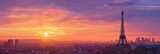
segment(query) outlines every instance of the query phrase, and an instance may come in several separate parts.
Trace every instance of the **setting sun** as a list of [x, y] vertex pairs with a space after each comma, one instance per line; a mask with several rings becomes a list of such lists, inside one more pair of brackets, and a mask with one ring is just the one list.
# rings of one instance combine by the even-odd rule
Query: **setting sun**
[[48, 32], [44, 32], [44, 37], [48, 37], [49, 36]]

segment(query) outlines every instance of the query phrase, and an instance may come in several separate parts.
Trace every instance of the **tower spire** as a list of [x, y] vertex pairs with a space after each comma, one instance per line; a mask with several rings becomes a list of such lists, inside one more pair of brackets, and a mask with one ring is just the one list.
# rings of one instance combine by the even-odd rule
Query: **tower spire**
[[121, 14], [121, 29], [118, 43], [116, 46], [117, 49], [115, 50], [117, 50], [116, 53], [117, 54], [129, 54], [129, 53], [131, 49], [130, 45], [128, 44], [126, 39], [124, 25], [124, 13], [122, 9]]
[[121, 16], [121, 35], [125, 35], [124, 26], [124, 13], [122, 9]]
[[119, 44], [122, 45], [126, 44], [127, 43], [125, 34], [124, 25], [124, 13], [122, 9], [121, 16], [121, 28], [119, 40]]

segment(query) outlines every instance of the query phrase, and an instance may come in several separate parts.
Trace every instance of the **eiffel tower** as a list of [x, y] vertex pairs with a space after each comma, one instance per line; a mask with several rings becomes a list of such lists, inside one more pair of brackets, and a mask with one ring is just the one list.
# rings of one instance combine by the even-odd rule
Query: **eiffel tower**
[[127, 43], [126, 36], [125, 36], [124, 23], [124, 12], [122, 10], [121, 14], [121, 18], [122, 16], [121, 21], [121, 30], [119, 38], [119, 43], [117, 44], [122, 45], [126, 45]]
[[116, 53], [114, 54], [128, 54], [131, 48], [129, 44], [127, 42], [125, 33], [124, 24], [124, 12], [122, 10], [121, 15], [121, 29], [118, 43], [116, 46]]

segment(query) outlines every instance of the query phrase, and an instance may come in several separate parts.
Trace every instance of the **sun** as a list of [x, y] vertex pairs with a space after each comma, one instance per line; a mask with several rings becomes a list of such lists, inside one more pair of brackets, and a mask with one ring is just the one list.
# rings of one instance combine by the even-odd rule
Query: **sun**
[[49, 33], [48, 32], [44, 32], [44, 37], [49, 37]]

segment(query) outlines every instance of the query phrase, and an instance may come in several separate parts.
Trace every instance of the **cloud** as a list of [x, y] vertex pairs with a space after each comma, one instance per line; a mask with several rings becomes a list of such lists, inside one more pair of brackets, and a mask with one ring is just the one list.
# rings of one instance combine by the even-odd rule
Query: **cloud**
[[[28, 24], [33, 23], [30, 25], [34, 24], [37, 24], [37, 27], [39, 23], [40, 24], [39, 27], [42, 23], [42, 25], [46, 23], [48, 21], [52, 21], [50, 20], [55, 21], [61, 18], [62, 18], [66, 15], [69, 14], [69, 11], [59, 8], [48, 7], [42, 8], [27, 8], [15, 7], [11, 10], [10, 11], [9, 13], [4, 16], [0, 18], [0, 19], [4, 21], [1, 21], [2, 24], [6, 23], [6, 24], [10, 22], [13, 24], [15, 23], [16, 25], [17, 23], [17, 25], [14, 26], [17, 26], [18, 24], [25, 24], [28, 22]], [[26, 25], [22, 25], [24, 26]], [[10, 21], [11, 20], [13, 21]]]
[[108, 3], [108, 5], [113, 6], [133, 6], [137, 4], [138, 2], [138, 0], [125, 0], [119, 1], [121, 0], [116, 0], [110, 3]]

